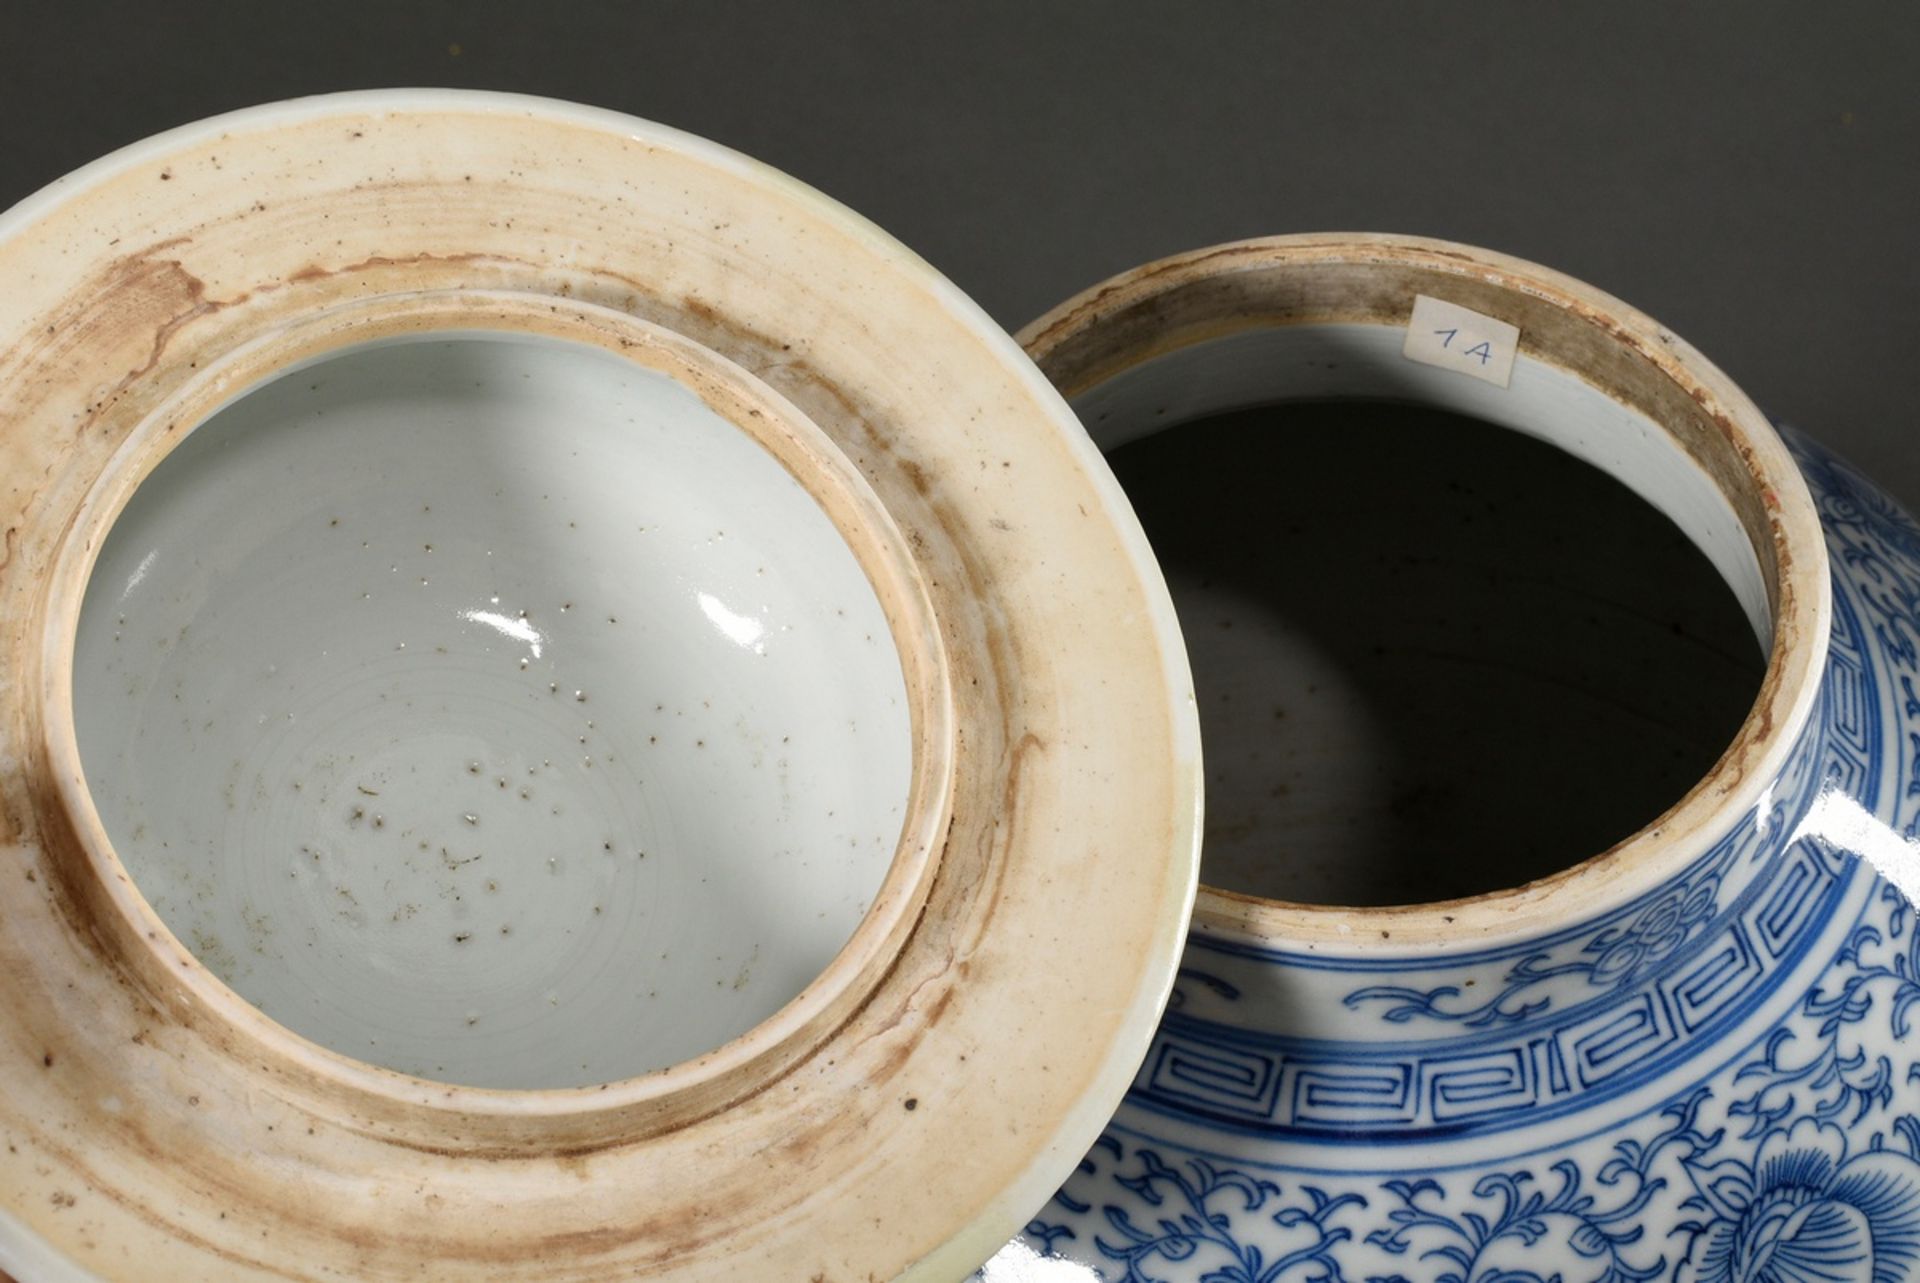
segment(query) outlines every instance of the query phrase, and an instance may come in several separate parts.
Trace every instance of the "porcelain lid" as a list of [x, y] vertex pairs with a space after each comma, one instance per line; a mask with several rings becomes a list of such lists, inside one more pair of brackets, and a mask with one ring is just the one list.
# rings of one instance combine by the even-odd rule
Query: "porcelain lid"
[[[1166, 591], [1124, 498], [1074, 418], [1017, 347], [951, 285], [871, 225], [795, 182], [704, 141], [623, 116], [534, 99], [415, 90], [306, 99], [202, 122], [131, 147], [57, 183], [0, 218], [0, 438], [5, 445], [0, 632], [8, 694], [0, 754], [0, 857], [13, 883], [1, 925], [0, 1268], [29, 1279], [506, 1278], [950, 1278], [989, 1256], [1072, 1169], [1127, 1086], [1171, 983], [1198, 869], [1199, 742], [1184, 654]], [[252, 381], [363, 339], [452, 329], [557, 333], [612, 349], [684, 346], [693, 365], [724, 369], [722, 395], [770, 408], [873, 496], [878, 591], [920, 601], [893, 622], [917, 700], [916, 800], [887, 886], [842, 958], [771, 1020], [698, 1062], [623, 1082], [541, 1091], [482, 1090], [413, 1078], [318, 1047], [253, 1009], [174, 936], [129, 880], [89, 799], [72, 730], [71, 639], [97, 533], [179, 435]]]

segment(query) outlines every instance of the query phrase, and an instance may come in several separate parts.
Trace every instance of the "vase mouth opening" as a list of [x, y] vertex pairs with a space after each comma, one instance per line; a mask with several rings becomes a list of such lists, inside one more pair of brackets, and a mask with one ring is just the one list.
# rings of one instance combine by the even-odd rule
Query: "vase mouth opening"
[[949, 801], [954, 729], [945, 653], [913, 556], [855, 466], [800, 410], [724, 357], [667, 330], [594, 306], [477, 290], [361, 299], [253, 341], [207, 369], [132, 432], [96, 484], [55, 568], [43, 666], [48, 761], [69, 822], [74, 874], [130, 969], [178, 993], [320, 1087], [354, 1087], [403, 1133], [421, 1105], [466, 1116], [474, 1145], [538, 1143], [542, 1117], [570, 1135], [613, 1110], [641, 1131], [676, 1126], [759, 1089], [837, 1028], [893, 964], [935, 876]]
[[[1195, 928], [1284, 946], [1410, 950], [1530, 932], [1618, 904], [1681, 869], [1762, 799], [1808, 722], [1825, 659], [1830, 603], [1825, 547], [1811, 497], [1777, 432], [1728, 378], [1670, 331], [1622, 303], [1563, 275], [1492, 252], [1418, 238], [1365, 234], [1285, 236], [1216, 247], [1149, 264], [1088, 290], [1029, 326], [1019, 337], [1104, 450], [1177, 439], [1180, 425], [1216, 425], [1233, 412], [1311, 402], [1391, 401], [1482, 421], [1544, 442], [1611, 477], [1676, 527], [1732, 597], [1765, 655], [1764, 673], [1736, 693], [1732, 738], [1710, 742], [1695, 773], [1634, 819], [1638, 829], [1560, 864], [1475, 893], [1402, 904], [1389, 890], [1362, 906], [1261, 886], [1217, 885], [1204, 864]], [[1285, 818], [1266, 827], [1274, 857], [1289, 855]], [[1306, 476], [1306, 487], [1364, 484], [1366, 478]], [[1182, 604], [1190, 651], [1201, 627]], [[1207, 658], [1195, 655], [1201, 687]]]

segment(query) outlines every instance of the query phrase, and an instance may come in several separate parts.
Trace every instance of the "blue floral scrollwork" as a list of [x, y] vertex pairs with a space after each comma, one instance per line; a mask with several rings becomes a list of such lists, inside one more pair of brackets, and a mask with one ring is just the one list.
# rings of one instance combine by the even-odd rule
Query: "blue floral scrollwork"
[[1626, 925], [1601, 931], [1585, 944], [1583, 957], [1555, 964], [1546, 953], [1528, 955], [1508, 971], [1497, 994], [1483, 1002], [1462, 1007], [1447, 1002], [1461, 995], [1457, 986], [1446, 985], [1424, 990], [1406, 986], [1376, 985], [1360, 988], [1345, 997], [1347, 1007], [1385, 1002], [1380, 1018], [1395, 1024], [1421, 1017], [1478, 1028], [1520, 1021], [1545, 1011], [1551, 1002], [1542, 986], [1569, 976], [1583, 979], [1595, 990], [1620, 990], [1634, 985], [1710, 923], [1715, 916], [1721, 875], [1735, 853], [1730, 845], [1723, 858], [1707, 865], [1692, 878], [1651, 899]]
[[[1920, 922], [1902, 887], [1920, 875], [1920, 529], [1818, 447], [1790, 436], [1820, 507], [1835, 576], [1835, 642], [1810, 748], [1779, 781], [1771, 804], [1662, 886], [1575, 928], [1448, 969], [1422, 960], [1373, 971], [1401, 982], [1331, 990], [1379, 1022], [1420, 1025], [1409, 1052], [1365, 1061], [1374, 1076], [1329, 1073], [1343, 1048], [1271, 1046], [1236, 1025], [1214, 1043], [1190, 1035], [1222, 1013], [1246, 1020], [1261, 995], [1314, 989], [1325, 969], [1280, 950], [1256, 964], [1246, 950], [1214, 950], [1233, 964], [1183, 972], [1176, 1053], [1158, 1058], [1075, 1176], [1032, 1224], [998, 1279], [1120, 1283], [1920, 1283]], [[1579, 1046], [1620, 1044], [1617, 1060], [1646, 1055], [1644, 1029], [1701, 1041], [1702, 1054], [1641, 1076], [1580, 1077]], [[1897, 865], [1870, 859], [1805, 819], [1830, 795], [1854, 800]], [[1508, 1108], [1466, 1128], [1458, 1108], [1521, 1079], [1554, 1088], [1567, 1110]], [[1450, 1132], [1413, 1135], [1434, 1095], [1391, 1090], [1452, 1055]], [[1796, 986], [1718, 1026], [1702, 1014], [1746, 975], [1790, 976]], [[1318, 1094], [1331, 1100], [1312, 1128], [1291, 1126]], [[1493, 1056], [1503, 1038], [1516, 1046], [1511, 1072]]]
[[[1446, 1263], [1432, 1283], [1574, 1283], [1560, 1272], [1542, 1274], [1536, 1267], [1543, 1247], [1565, 1249], [1544, 1256], [1588, 1263], [1579, 1283], [1640, 1283], [1657, 1278], [1667, 1269], [1666, 1257], [1644, 1244], [1643, 1211], [1667, 1183], [1650, 1172], [1661, 1155], [1675, 1147], [1694, 1153], [1713, 1141], [1697, 1129], [1697, 1116], [1708, 1095], [1703, 1089], [1665, 1110], [1668, 1125], [1648, 1141], [1623, 1140], [1595, 1175], [1591, 1190], [1578, 1164], [1561, 1160], [1551, 1169], [1558, 1186], [1550, 1193], [1538, 1187], [1530, 1171], [1498, 1172], [1479, 1178], [1472, 1190], [1476, 1205], [1448, 1210], [1443, 1185], [1431, 1179], [1391, 1180], [1385, 1186], [1400, 1204], [1387, 1213], [1388, 1225], [1368, 1233], [1366, 1242], [1396, 1256], [1415, 1252], [1420, 1259]], [[1384, 1275], [1367, 1283], [1391, 1283]]]
[[[1134, 1149], [1129, 1170], [1116, 1165], [1108, 1179], [1138, 1202], [1137, 1210], [1110, 1204], [1101, 1208], [1106, 1227], [1093, 1237], [1096, 1251], [1120, 1270], [1115, 1283], [1307, 1283], [1350, 1283], [1332, 1252], [1353, 1237], [1351, 1228], [1333, 1223], [1345, 1211], [1366, 1207], [1365, 1197], [1351, 1193], [1332, 1195], [1312, 1185], [1302, 1185], [1290, 1200], [1276, 1183], [1196, 1157], [1174, 1166], [1150, 1148]], [[1043, 1242], [1049, 1254], [1062, 1239], [1076, 1237], [1069, 1227], [1039, 1219], [1027, 1226], [1027, 1240]], [[1110, 1135], [1099, 1145], [1118, 1162], [1127, 1151]], [[1071, 1212], [1086, 1207], [1063, 1193], [1054, 1201]]]
[[[1685, 1167], [1697, 1194], [1685, 1205], [1705, 1213], [1707, 1219], [1682, 1226], [1694, 1235], [1678, 1276], [1678, 1283], [1817, 1283], [1822, 1280], [1895, 1283], [1911, 1280], [1920, 1261], [1920, 1165], [1911, 1154], [1876, 1148], [1848, 1157], [1848, 1136], [1832, 1124], [1802, 1118], [1787, 1131], [1770, 1133], [1750, 1159], [1729, 1158], [1710, 1165], [1688, 1162]], [[1903, 1129], [1911, 1145], [1915, 1129]]]
[[1796, 1117], [1856, 1124], [1873, 1109], [1890, 1106], [1899, 1087], [1920, 1081], [1920, 1063], [1908, 1064], [1903, 1078], [1887, 1050], [1907, 1044], [1914, 1037], [1913, 1008], [1920, 1003], [1920, 933], [1912, 930], [1914, 908], [1897, 888], [1882, 883], [1878, 896], [1885, 923], [1861, 922], [1837, 956], [1833, 970], [1802, 999], [1802, 1013], [1814, 1026], [1787, 1024], [1770, 1034], [1763, 1054], [1740, 1071], [1738, 1082], [1758, 1082], [1751, 1095], [1731, 1105], [1730, 1114], [1751, 1119], [1746, 1135], [1752, 1140]]

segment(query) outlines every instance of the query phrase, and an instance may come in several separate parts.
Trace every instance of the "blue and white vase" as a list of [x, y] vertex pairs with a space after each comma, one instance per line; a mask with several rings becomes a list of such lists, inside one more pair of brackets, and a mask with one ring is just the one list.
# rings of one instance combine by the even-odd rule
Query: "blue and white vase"
[[1583, 284], [1485, 251], [1399, 237], [1288, 237], [1217, 248], [1141, 268], [1075, 298], [1021, 336], [1104, 447], [1211, 412], [1291, 398], [1389, 395], [1445, 407], [1544, 437], [1613, 474], [1674, 519], [1726, 579], [1768, 650], [1766, 676], [1744, 727], [1705, 779], [1655, 822], [1606, 853], [1546, 880], [1472, 899], [1386, 911], [1311, 907], [1204, 890], [1165, 1019], [1123, 1105], [1075, 1175], [983, 1273], [989, 1281], [1156, 1283], [1816, 1283], [1920, 1280], [1920, 841], [1920, 527], [1843, 462], [1801, 435], [1776, 431], [1720, 372], [1657, 323]]

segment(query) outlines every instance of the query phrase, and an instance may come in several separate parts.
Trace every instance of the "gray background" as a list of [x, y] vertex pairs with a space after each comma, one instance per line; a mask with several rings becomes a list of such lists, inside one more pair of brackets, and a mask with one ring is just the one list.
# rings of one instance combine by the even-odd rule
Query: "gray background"
[[1907, 5], [1395, 4], [685, 4], [518, 0], [508, 3], [49, 4], [0, 0], [0, 206], [109, 149], [193, 118], [270, 99], [345, 88], [399, 85], [481, 86], [557, 96], [637, 113], [719, 140], [787, 170], [867, 214], [936, 264], [1011, 329], [1104, 275], [1171, 252], [1263, 232], [1360, 229], [1417, 232], [1487, 245], [1560, 268], [1638, 304], [1704, 349], [1770, 410], [1835, 444], [1912, 507], [1920, 508], [1920, 454], [1908, 435], [1920, 389], [1920, 261], [1913, 246], [1920, 178], [1920, 20]]

